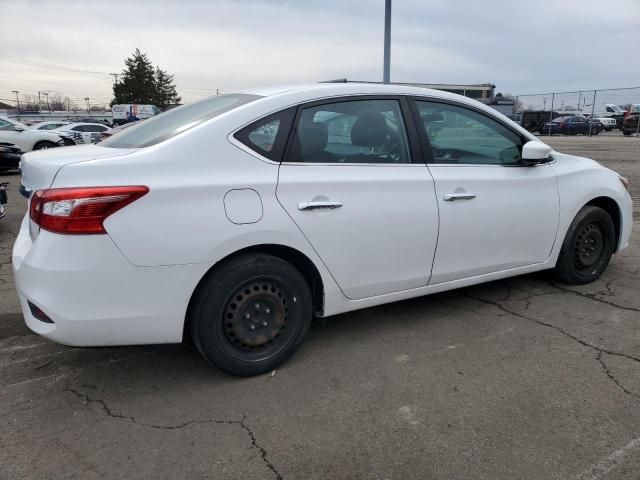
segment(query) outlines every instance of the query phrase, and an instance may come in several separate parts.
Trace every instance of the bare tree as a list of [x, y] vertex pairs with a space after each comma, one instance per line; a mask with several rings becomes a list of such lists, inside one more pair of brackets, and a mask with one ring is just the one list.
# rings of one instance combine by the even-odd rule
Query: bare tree
[[23, 97], [21, 103], [21, 108], [22, 110], [31, 111], [35, 111], [39, 110], [39, 106], [38, 104], [37, 97], [36, 97], [32, 95], [23, 95]]
[[56, 93], [56, 94], [49, 96], [49, 107], [51, 111], [66, 111], [67, 107], [65, 100], [60, 94]]

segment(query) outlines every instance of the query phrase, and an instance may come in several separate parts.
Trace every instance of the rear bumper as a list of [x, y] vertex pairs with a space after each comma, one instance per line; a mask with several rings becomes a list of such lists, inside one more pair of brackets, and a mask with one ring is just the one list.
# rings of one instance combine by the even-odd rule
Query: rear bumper
[[[195, 286], [206, 270], [206, 265], [191, 265], [164, 267], [135, 267], [125, 259], [108, 235], [66, 236], [41, 231], [33, 242], [29, 233], [29, 220], [25, 217], [13, 249], [12, 260], [16, 286], [27, 326], [36, 333], [59, 343], [74, 346], [94, 346], [169, 343], [180, 343], [188, 303]], [[44, 312], [54, 323], [46, 323], [33, 317], [27, 302], [31, 302]]]

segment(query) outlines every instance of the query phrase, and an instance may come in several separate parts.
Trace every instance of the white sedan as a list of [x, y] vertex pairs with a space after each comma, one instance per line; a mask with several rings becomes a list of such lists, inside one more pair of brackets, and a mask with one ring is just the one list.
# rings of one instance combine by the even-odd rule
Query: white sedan
[[24, 152], [29, 152], [33, 150], [47, 149], [64, 145], [60, 135], [50, 131], [42, 130], [35, 130], [15, 120], [5, 117], [0, 117], [0, 142], [4, 142], [11, 143], [18, 146]]
[[79, 122], [77, 123], [70, 123], [55, 129], [52, 131], [61, 133], [65, 137], [72, 140], [76, 144], [88, 144], [100, 142], [102, 133], [111, 130], [111, 128], [103, 124], [97, 123], [89, 123]]
[[53, 120], [51, 121], [44, 121], [36, 123], [30, 126], [31, 129], [38, 130], [51, 130], [66, 126], [72, 122], [63, 121], [59, 120]]
[[34, 191], [12, 254], [15, 280], [27, 326], [43, 336], [68, 345], [87, 346], [181, 342], [188, 335], [206, 359], [228, 373], [245, 376], [268, 372], [290, 357], [302, 342], [313, 316], [321, 317], [545, 269], [554, 269], [560, 280], [574, 285], [596, 280], [606, 268], [612, 255], [628, 246], [632, 222], [632, 207], [627, 180], [594, 161], [556, 152], [521, 127], [480, 102], [445, 92], [402, 86], [325, 83], [295, 87], [273, 88], [217, 96], [175, 109], [136, 125], [96, 145], [27, 155], [22, 163], [25, 187]]

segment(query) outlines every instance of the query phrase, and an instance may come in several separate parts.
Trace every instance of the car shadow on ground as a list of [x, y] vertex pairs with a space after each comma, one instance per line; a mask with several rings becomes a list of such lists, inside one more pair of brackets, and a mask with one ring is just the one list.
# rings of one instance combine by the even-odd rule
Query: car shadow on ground
[[[406, 339], [424, 338], [426, 350], [439, 348], [453, 338], [475, 328], [480, 328], [476, 305], [469, 305], [477, 294], [500, 300], [509, 297], [514, 289], [524, 291], [533, 288], [551, 288], [548, 282], [549, 275], [545, 272], [397, 302], [325, 318], [314, 319], [308, 335], [299, 352], [278, 369], [283, 371], [300, 368], [307, 361], [317, 362], [328, 356], [338, 357], [348, 362], [350, 353], [357, 349], [374, 351], [381, 348], [380, 341], [401, 346]], [[181, 344], [111, 347], [70, 347], [57, 344], [33, 334], [27, 327], [20, 314], [4, 314], [0, 320], [0, 344], [6, 352], [4, 367], [0, 371], [0, 385], [11, 385], [34, 381], [40, 378], [69, 377], [95, 378], [108, 375], [121, 386], [133, 386], [137, 383], [168, 376], [174, 380], [183, 379], [187, 382], [225, 383], [238, 380], [225, 374], [206, 362], [188, 339]], [[483, 329], [491, 329], [485, 316]]]

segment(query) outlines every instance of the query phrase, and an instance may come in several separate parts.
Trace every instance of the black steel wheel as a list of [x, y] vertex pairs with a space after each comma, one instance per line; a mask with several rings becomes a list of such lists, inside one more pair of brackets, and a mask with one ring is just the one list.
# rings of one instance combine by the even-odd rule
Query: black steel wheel
[[591, 282], [599, 278], [606, 268], [615, 249], [615, 227], [609, 214], [603, 209], [593, 206], [586, 206], [578, 212], [567, 233], [556, 266], [556, 273], [563, 282], [570, 284], [582, 284]]
[[235, 259], [219, 267], [204, 281], [194, 299], [190, 321], [192, 338], [197, 348], [207, 360], [229, 374], [241, 376], [249, 376], [269, 372], [286, 360], [297, 350], [308, 330], [311, 320], [311, 296], [309, 287], [304, 277], [290, 264], [279, 258], [262, 254], [250, 254]]

